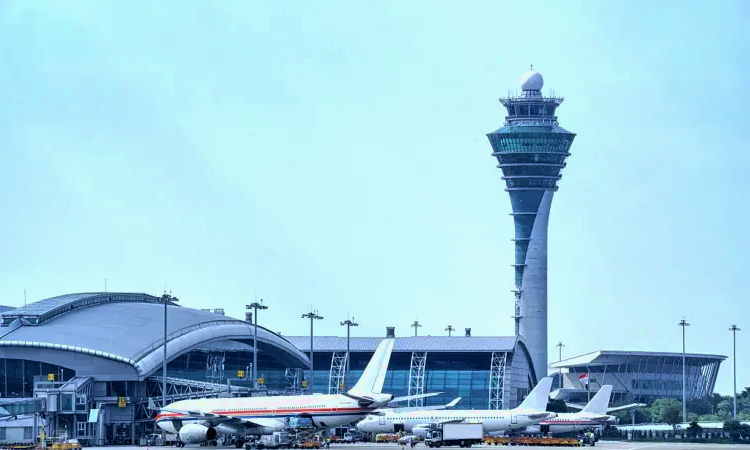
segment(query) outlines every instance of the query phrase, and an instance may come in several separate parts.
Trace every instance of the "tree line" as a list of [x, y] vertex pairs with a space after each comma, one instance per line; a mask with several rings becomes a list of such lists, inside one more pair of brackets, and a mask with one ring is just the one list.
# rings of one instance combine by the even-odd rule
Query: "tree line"
[[[723, 396], [717, 393], [706, 397], [689, 401], [686, 406], [688, 422], [725, 422], [733, 419], [733, 401], [732, 396]], [[635, 424], [650, 423], [661, 423], [674, 424], [682, 422], [682, 404], [680, 400], [669, 398], [663, 398], [655, 400], [645, 407], [635, 408]], [[737, 421], [750, 421], [750, 387], [746, 387], [737, 397]], [[612, 414], [619, 418], [621, 425], [633, 423], [630, 411], [618, 411]]]

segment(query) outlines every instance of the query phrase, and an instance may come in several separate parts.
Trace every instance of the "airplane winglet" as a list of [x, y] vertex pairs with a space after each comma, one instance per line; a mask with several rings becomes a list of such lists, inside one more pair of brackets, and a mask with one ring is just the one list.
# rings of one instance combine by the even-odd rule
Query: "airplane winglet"
[[461, 399], [461, 397], [457, 397], [457, 398], [447, 404], [446, 403], [446, 408], [450, 408], [456, 405]]

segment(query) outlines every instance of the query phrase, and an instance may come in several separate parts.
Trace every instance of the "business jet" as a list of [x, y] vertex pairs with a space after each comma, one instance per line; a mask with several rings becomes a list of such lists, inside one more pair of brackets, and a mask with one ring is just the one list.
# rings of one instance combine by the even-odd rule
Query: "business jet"
[[610, 397], [613, 385], [604, 385], [582, 409], [579, 413], [558, 413], [557, 417], [550, 419], [546, 419], [534, 425], [528, 426], [523, 431], [530, 433], [562, 433], [579, 431], [583, 430], [600, 429], [610, 424], [616, 424], [618, 421], [616, 417], [607, 414]]
[[[215, 441], [219, 433], [242, 436], [271, 434], [284, 429], [290, 419], [309, 419], [314, 428], [332, 428], [351, 423], [365, 416], [369, 413], [391, 402], [431, 396], [438, 393], [395, 398], [390, 394], [381, 393], [394, 342], [392, 338], [381, 342], [357, 383], [346, 393], [331, 395], [304, 395], [182, 400], [160, 408], [156, 407], [153, 399], [149, 399], [149, 409], [158, 411], [155, 421], [158, 426], [169, 433], [177, 433], [182, 445]], [[240, 448], [244, 442], [237, 440], [236, 447]]]
[[359, 431], [375, 433], [390, 433], [404, 431], [419, 436], [425, 435], [430, 423], [481, 423], [485, 432], [494, 432], [524, 428], [537, 423], [542, 420], [554, 418], [557, 414], [546, 411], [552, 381], [552, 377], [544, 377], [516, 409], [508, 410], [472, 410], [416, 411], [401, 413], [386, 411], [381, 411], [369, 415], [357, 424]]

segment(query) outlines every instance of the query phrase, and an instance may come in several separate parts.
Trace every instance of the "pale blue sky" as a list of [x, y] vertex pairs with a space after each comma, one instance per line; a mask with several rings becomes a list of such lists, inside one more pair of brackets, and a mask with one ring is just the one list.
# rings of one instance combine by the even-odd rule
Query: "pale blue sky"
[[[0, 4], [0, 87], [0, 194], [4, 219], [0, 223], [0, 304], [22, 305], [25, 287], [30, 301], [65, 293], [102, 290], [106, 276], [110, 290], [160, 294], [165, 284], [189, 307], [222, 307], [239, 318], [256, 291], [270, 305], [260, 322], [285, 334], [307, 334], [308, 324], [299, 317], [313, 304], [326, 319], [315, 324], [322, 334], [342, 334], [339, 322], [351, 313], [361, 324], [355, 335], [382, 335], [389, 324], [406, 336], [415, 317], [424, 325], [419, 334], [443, 334], [445, 326], [472, 327], [475, 335], [512, 335], [513, 235], [510, 203], [485, 134], [501, 126], [505, 113], [497, 98], [518, 86], [519, 75], [531, 64], [545, 76], [545, 89], [567, 98], [557, 112], [562, 126], [578, 134], [553, 204], [549, 240], [550, 360], [556, 360], [558, 338], [565, 342], [564, 357], [600, 349], [681, 351], [679, 319], [688, 318], [688, 351], [731, 355], [731, 323], [739, 325], [739, 386], [750, 385], [750, 310], [745, 283], [748, 271], [748, 101], [749, 2], [620, 2], [254, 1], [196, 2], [17, 1]], [[721, 370], [717, 390], [731, 392], [730, 359]]]

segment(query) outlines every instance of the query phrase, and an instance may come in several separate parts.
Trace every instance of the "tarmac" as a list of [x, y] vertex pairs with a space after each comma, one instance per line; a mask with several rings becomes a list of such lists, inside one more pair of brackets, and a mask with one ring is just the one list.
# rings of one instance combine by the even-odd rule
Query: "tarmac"
[[[593, 449], [614, 450], [691, 450], [716, 449], [735, 450], [739, 449], [750, 450], [750, 444], [711, 444], [670, 442], [666, 443], [650, 442], [606, 441], [598, 441]], [[390, 443], [360, 443], [358, 444], [331, 444], [331, 449], [342, 450], [373, 450], [373, 448], [411, 450], [408, 446]], [[103, 449], [122, 450], [151, 450], [150, 447], [140, 446], [111, 446], [109, 447], [98, 447]], [[184, 448], [211, 449], [234, 449], [234, 446], [218, 447], [202, 447], [198, 445], [188, 445]], [[532, 447], [524, 446], [514, 446], [506, 448], [515, 450], [530, 449], [539, 450], [543, 447], [537, 446]], [[506, 446], [491, 446], [483, 444], [474, 446], [471, 448], [495, 449], [499, 450]], [[423, 444], [418, 444], [414, 450], [428, 450]], [[174, 449], [175, 447], [169, 447], [154, 446], [154, 450], [165, 449]], [[558, 447], [548, 446], [549, 449], [563, 449], [571, 447]], [[460, 449], [456, 447], [445, 447], [449, 449]]]

